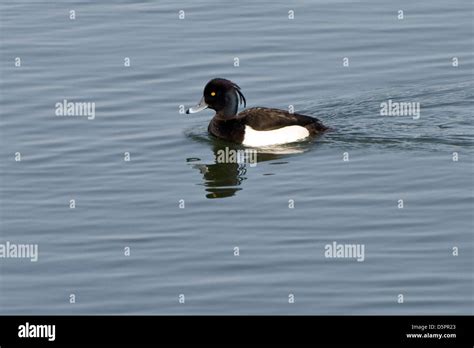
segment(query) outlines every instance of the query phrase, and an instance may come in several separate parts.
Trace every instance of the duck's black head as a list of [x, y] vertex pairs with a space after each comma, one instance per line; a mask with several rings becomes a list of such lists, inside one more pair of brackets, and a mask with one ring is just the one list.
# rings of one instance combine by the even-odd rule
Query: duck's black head
[[194, 107], [188, 109], [185, 113], [195, 113], [208, 108], [215, 110], [218, 117], [227, 118], [231, 118], [237, 114], [238, 109], [238, 105], [243, 103], [246, 107], [246, 102], [245, 98], [241, 92], [239, 86], [231, 81], [220, 78], [215, 78], [208, 82], [204, 89], [203, 96], [199, 104]]

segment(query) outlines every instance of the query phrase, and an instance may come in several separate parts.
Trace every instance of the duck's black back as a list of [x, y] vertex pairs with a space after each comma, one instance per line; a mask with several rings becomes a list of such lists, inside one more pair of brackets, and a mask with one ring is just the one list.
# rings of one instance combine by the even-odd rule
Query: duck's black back
[[327, 129], [318, 119], [308, 116], [295, 113], [291, 113], [284, 110], [260, 107], [256, 107], [247, 109], [238, 114], [237, 118], [242, 120], [244, 124], [249, 126], [255, 130], [260, 131], [267, 131], [289, 126], [301, 126], [307, 128], [310, 132], [312, 134], [323, 132]]

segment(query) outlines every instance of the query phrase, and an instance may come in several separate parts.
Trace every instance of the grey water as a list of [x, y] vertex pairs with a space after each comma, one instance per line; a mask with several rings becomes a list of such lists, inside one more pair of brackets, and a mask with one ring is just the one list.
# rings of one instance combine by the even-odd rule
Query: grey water
[[[38, 245], [38, 259], [0, 257], [0, 314], [473, 314], [473, 61], [473, 3], [469, 0], [381, 1], [377, 0], [285, 1], [20, 1], [6, 0], [0, 3], [0, 242]], [[215, 159], [221, 149], [238, 150], [243, 148], [211, 138], [206, 132], [212, 111], [189, 115], [179, 112], [199, 101], [205, 83], [213, 77], [226, 77], [241, 86], [249, 106], [277, 107], [317, 117], [332, 130], [318, 138], [273, 149], [259, 149], [258, 163], [222, 163]], [[57, 116], [55, 105], [64, 101], [95, 103], [95, 118]], [[390, 101], [420, 103], [420, 115], [381, 116], [381, 104]], [[334, 243], [365, 246], [362, 262], [350, 256], [329, 258], [325, 250]]]

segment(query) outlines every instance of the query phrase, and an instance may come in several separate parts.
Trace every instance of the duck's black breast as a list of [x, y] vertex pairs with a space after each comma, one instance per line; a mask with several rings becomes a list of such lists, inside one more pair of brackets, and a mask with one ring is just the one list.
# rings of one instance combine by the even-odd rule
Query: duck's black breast
[[242, 122], [242, 120], [236, 118], [224, 120], [216, 117], [214, 117], [211, 121], [208, 127], [208, 131], [213, 135], [219, 138], [227, 140], [236, 143], [240, 144], [243, 142], [245, 130], [245, 126]]
[[284, 110], [270, 108], [256, 107], [254, 108], [250, 108], [243, 111], [237, 115], [237, 120], [241, 120], [242, 123], [249, 126], [253, 129], [259, 131], [267, 131], [289, 126], [301, 126], [307, 128], [310, 132], [310, 134], [315, 134], [323, 132], [327, 129], [318, 119], [308, 116], [295, 113], [291, 113]]

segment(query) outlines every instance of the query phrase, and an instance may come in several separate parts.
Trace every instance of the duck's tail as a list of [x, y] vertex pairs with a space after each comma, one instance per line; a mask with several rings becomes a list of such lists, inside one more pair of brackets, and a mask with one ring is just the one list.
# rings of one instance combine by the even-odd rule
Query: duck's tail
[[310, 133], [312, 135], [320, 134], [325, 132], [329, 130], [330, 128], [325, 126], [323, 123], [318, 120], [319, 119], [314, 118], [314, 122], [305, 125], [305, 127]]

